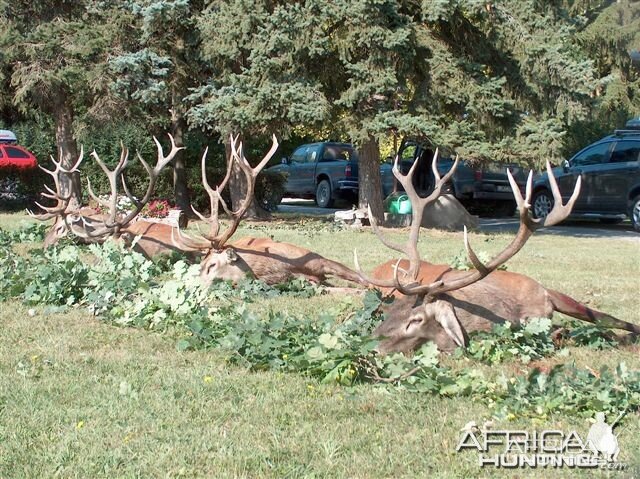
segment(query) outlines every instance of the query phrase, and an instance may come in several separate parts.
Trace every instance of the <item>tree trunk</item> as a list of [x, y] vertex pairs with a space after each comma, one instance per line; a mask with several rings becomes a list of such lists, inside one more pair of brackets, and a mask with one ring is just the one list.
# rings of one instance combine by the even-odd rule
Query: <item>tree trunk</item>
[[378, 142], [376, 138], [370, 135], [366, 141], [361, 145], [359, 153], [359, 207], [364, 208], [370, 206], [373, 217], [380, 224], [384, 223], [383, 201], [381, 188], [380, 167], [380, 155]]
[[[191, 216], [190, 200], [185, 165], [185, 152], [182, 150], [178, 152], [173, 161], [173, 182], [175, 199], [177, 208], [183, 211], [185, 215]], [[180, 147], [184, 146], [184, 132], [186, 124], [179, 97], [173, 92], [172, 97], [171, 124], [171, 133], [174, 138], [176, 146]]]
[[[234, 160], [232, 164], [232, 173], [229, 182], [229, 189], [233, 211], [238, 210], [245, 198], [247, 187], [246, 177], [241, 169]], [[250, 205], [246, 212], [245, 217], [257, 219], [269, 219], [271, 214], [259, 205], [255, 198], [255, 190]], [[225, 138], [225, 156], [228, 163], [231, 153], [231, 146], [228, 138]], [[238, 141], [241, 141], [242, 137], [241, 134]]]
[[[55, 94], [54, 113], [56, 143], [58, 150], [59, 160], [64, 168], [69, 169], [73, 167], [78, 159], [77, 143], [74, 137], [73, 126], [73, 108], [69, 103], [65, 92], [60, 91]], [[66, 174], [62, 174], [60, 180], [61, 196], [67, 196], [71, 194], [69, 206], [72, 209], [81, 207], [82, 201], [80, 173], [76, 172], [71, 175]]]

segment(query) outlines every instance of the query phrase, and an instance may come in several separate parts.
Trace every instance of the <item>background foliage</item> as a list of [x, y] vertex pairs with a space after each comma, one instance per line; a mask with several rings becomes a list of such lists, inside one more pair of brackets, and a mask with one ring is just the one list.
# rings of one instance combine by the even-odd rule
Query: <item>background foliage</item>
[[[425, 136], [469, 158], [514, 161], [539, 166], [545, 159], [559, 160], [640, 113], [638, 65], [633, 65], [628, 52], [640, 49], [640, 2], [631, 0], [539, 2], [535, 0], [495, 2], [440, 0], [432, 2], [398, 1], [251, 1], [123, 0], [69, 2], [54, 0], [37, 4], [2, 0], [0, 6], [0, 126], [16, 129], [23, 144], [33, 150], [42, 162], [57, 149], [53, 139], [64, 127], [87, 148], [95, 147], [105, 158], [113, 155], [121, 138], [132, 148], [148, 149], [151, 135], [163, 136], [184, 123], [186, 180], [190, 188], [197, 189], [198, 156], [205, 145], [220, 145], [230, 132], [242, 132], [249, 146], [259, 152], [272, 131], [289, 140], [281, 148], [278, 158], [304, 139], [344, 139], [360, 143], [405, 134]], [[58, 105], [64, 105], [69, 114], [64, 118]]]

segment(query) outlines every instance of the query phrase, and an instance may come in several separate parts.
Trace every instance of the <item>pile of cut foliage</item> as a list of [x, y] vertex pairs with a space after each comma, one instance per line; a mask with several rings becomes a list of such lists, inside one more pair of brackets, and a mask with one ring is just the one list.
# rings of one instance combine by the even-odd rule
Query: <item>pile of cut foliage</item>
[[[551, 320], [536, 318], [524, 326], [497, 325], [492, 332], [474, 335], [467, 351], [458, 350], [454, 357], [467, 359], [454, 362], [452, 366], [443, 365], [435, 345], [428, 343], [410, 357], [400, 354], [380, 356], [374, 352], [377, 342], [370, 334], [382, 318], [378, 308], [382, 300], [378, 292], [368, 291], [361, 307], [344, 318], [335, 313], [324, 312], [315, 317], [298, 317], [283, 311], [270, 311], [258, 315], [249, 305], [258, 298], [285, 296], [305, 297], [322, 294], [322, 290], [299, 280], [275, 288], [258, 281], [248, 280], [234, 287], [221, 281], [207, 289], [198, 279], [198, 265], [189, 265], [177, 257], [154, 263], [112, 242], [87, 246], [64, 244], [47, 250], [35, 249], [23, 254], [14, 252], [15, 242], [40, 241], [45, 230], [42, 225], [32, 225], [14, 232], [0, 231], [0, 300], [17, 299], [29, 305], [40, 305], [50, 308], [84, 307], [100, 319], [123, 325], [159, 330], [176, 329], [182, 337], [177, 344], [178, 349], [213, 348], [223, 352], [230, 362], [255, 370], [271, 369], [301, 374], [319, 381], [352, 388], [360, 383], [374, 382], [399, 390], [448, 396], [466, 396], [486, 403], [496, 417], [545, 417], [553, 413], [590, 416], [599, 411], [615, 414], [639, 410], [640, 406], [640, 370], [629, 370], [623, 362], [613, 369], [603, 368], [599, 371], [578, 368], [571, 364], [558, 364], [546, 372], [534, 367], [522, 375], [509, 376], [502, 372], [483, 372], [483, 365], [514, 361], [526, 363], [553, 355], [565, 357], [567, 349], [558, 349], [550, 339]], [[598, 348], [613, 347], [616, 341], [606, 339], [592, 326], [578, 326], [571, 334], [575, 345]]]

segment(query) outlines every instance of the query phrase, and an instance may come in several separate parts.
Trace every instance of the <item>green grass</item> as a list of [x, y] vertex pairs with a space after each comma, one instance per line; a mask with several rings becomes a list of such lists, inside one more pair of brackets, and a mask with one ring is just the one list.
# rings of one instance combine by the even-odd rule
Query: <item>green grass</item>
[[[460, 428], [469, 421], [487, 419], [490, 413], [483, 405], [462, 400], [399, 392], [372, 385], [347, 388], [323, 385], [298, 375], [270, 372], [251, 372], [227, 365], [216, 351], [177, 352], [178, 332], [161, 333], [118, 327], [98, 321], [80, 308], [59, 314], [38, 307], [30, 317], [27, 307], [13, 301], [0, 304], [0, 477], [275, 477], [575, 477], [577, 471], [500, 471], [479, 468], [475, 453], [455, 454]], [[541, 236], [534, 237], [509, 265], [509, 270], [525, 273], [545, 284], [625, 320], [640, 323], [637, 305], [640, 262], [640, 242]], [[392, 257], [370, 232], [337, 231], [318, 221], [307, 221], [301, 226], [290, 220], [267, 230], [243, 227], [236, 235], [267, 235], [303, 246], [350, 265], [354, 245], [366, 269]], [[359, 299], [321, 296], [307, 299], [289, 298], [262, 300], [249, 306], [258, 310], [285, 309], [300, 314], [317, 315], [321, 309], [333, 308], [346, 316], [357, 304]], [[632, 368], [640, 369], [640, 350], [634, 346], [601, 352], [573, 347], [567, 360], [596, 369], [603, 364], [614, 365], [623, 360]], [[425, 259], [446, 263], [462, 249], [461, 235], [431, 231], [419, 243]], [[640, 420], [634, 413], [617, 430], [621, 451], [619, 460], [640, 465]], [[495, 428], [577, 430], [584, 434], [590, 425], [583, 419], [562, 416], [539, 423], [523, 419], [495, 424]], [[510, 235], [472, 236], [475, 249], [496, 252], [511, 239]], [[507, 363], [484, 369], [511, 374], [529, 369], [518, 363]], [[16, 228], [24, 215], [0, 215], [0, 227]], [[605, 477], [598, 471], [578, 474], [582, 476]], [[402, 231], [390, 235], [401, 241]]]

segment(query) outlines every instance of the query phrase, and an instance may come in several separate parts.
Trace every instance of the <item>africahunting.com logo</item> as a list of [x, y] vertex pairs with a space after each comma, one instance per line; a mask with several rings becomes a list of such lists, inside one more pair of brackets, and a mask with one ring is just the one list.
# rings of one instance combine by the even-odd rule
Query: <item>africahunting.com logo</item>
[[462, 429], [456, 452], [477, 451], [480, 467], [512, 468], [564, 468], [604, 468], [612, 470], [626, 470], [627, 465], [616, 460], [620, 451], [618, 441], [613, 429], [620, 417], [610, 425], [606, 423], [604, 413], [596, 413], [596, 419], [585, 437], [580, 436], [575, 430], [567, 432], [553, 429], [536, 431], [516, 430], [491, 430], [488, 422], [480, 429], [473, 420]]

